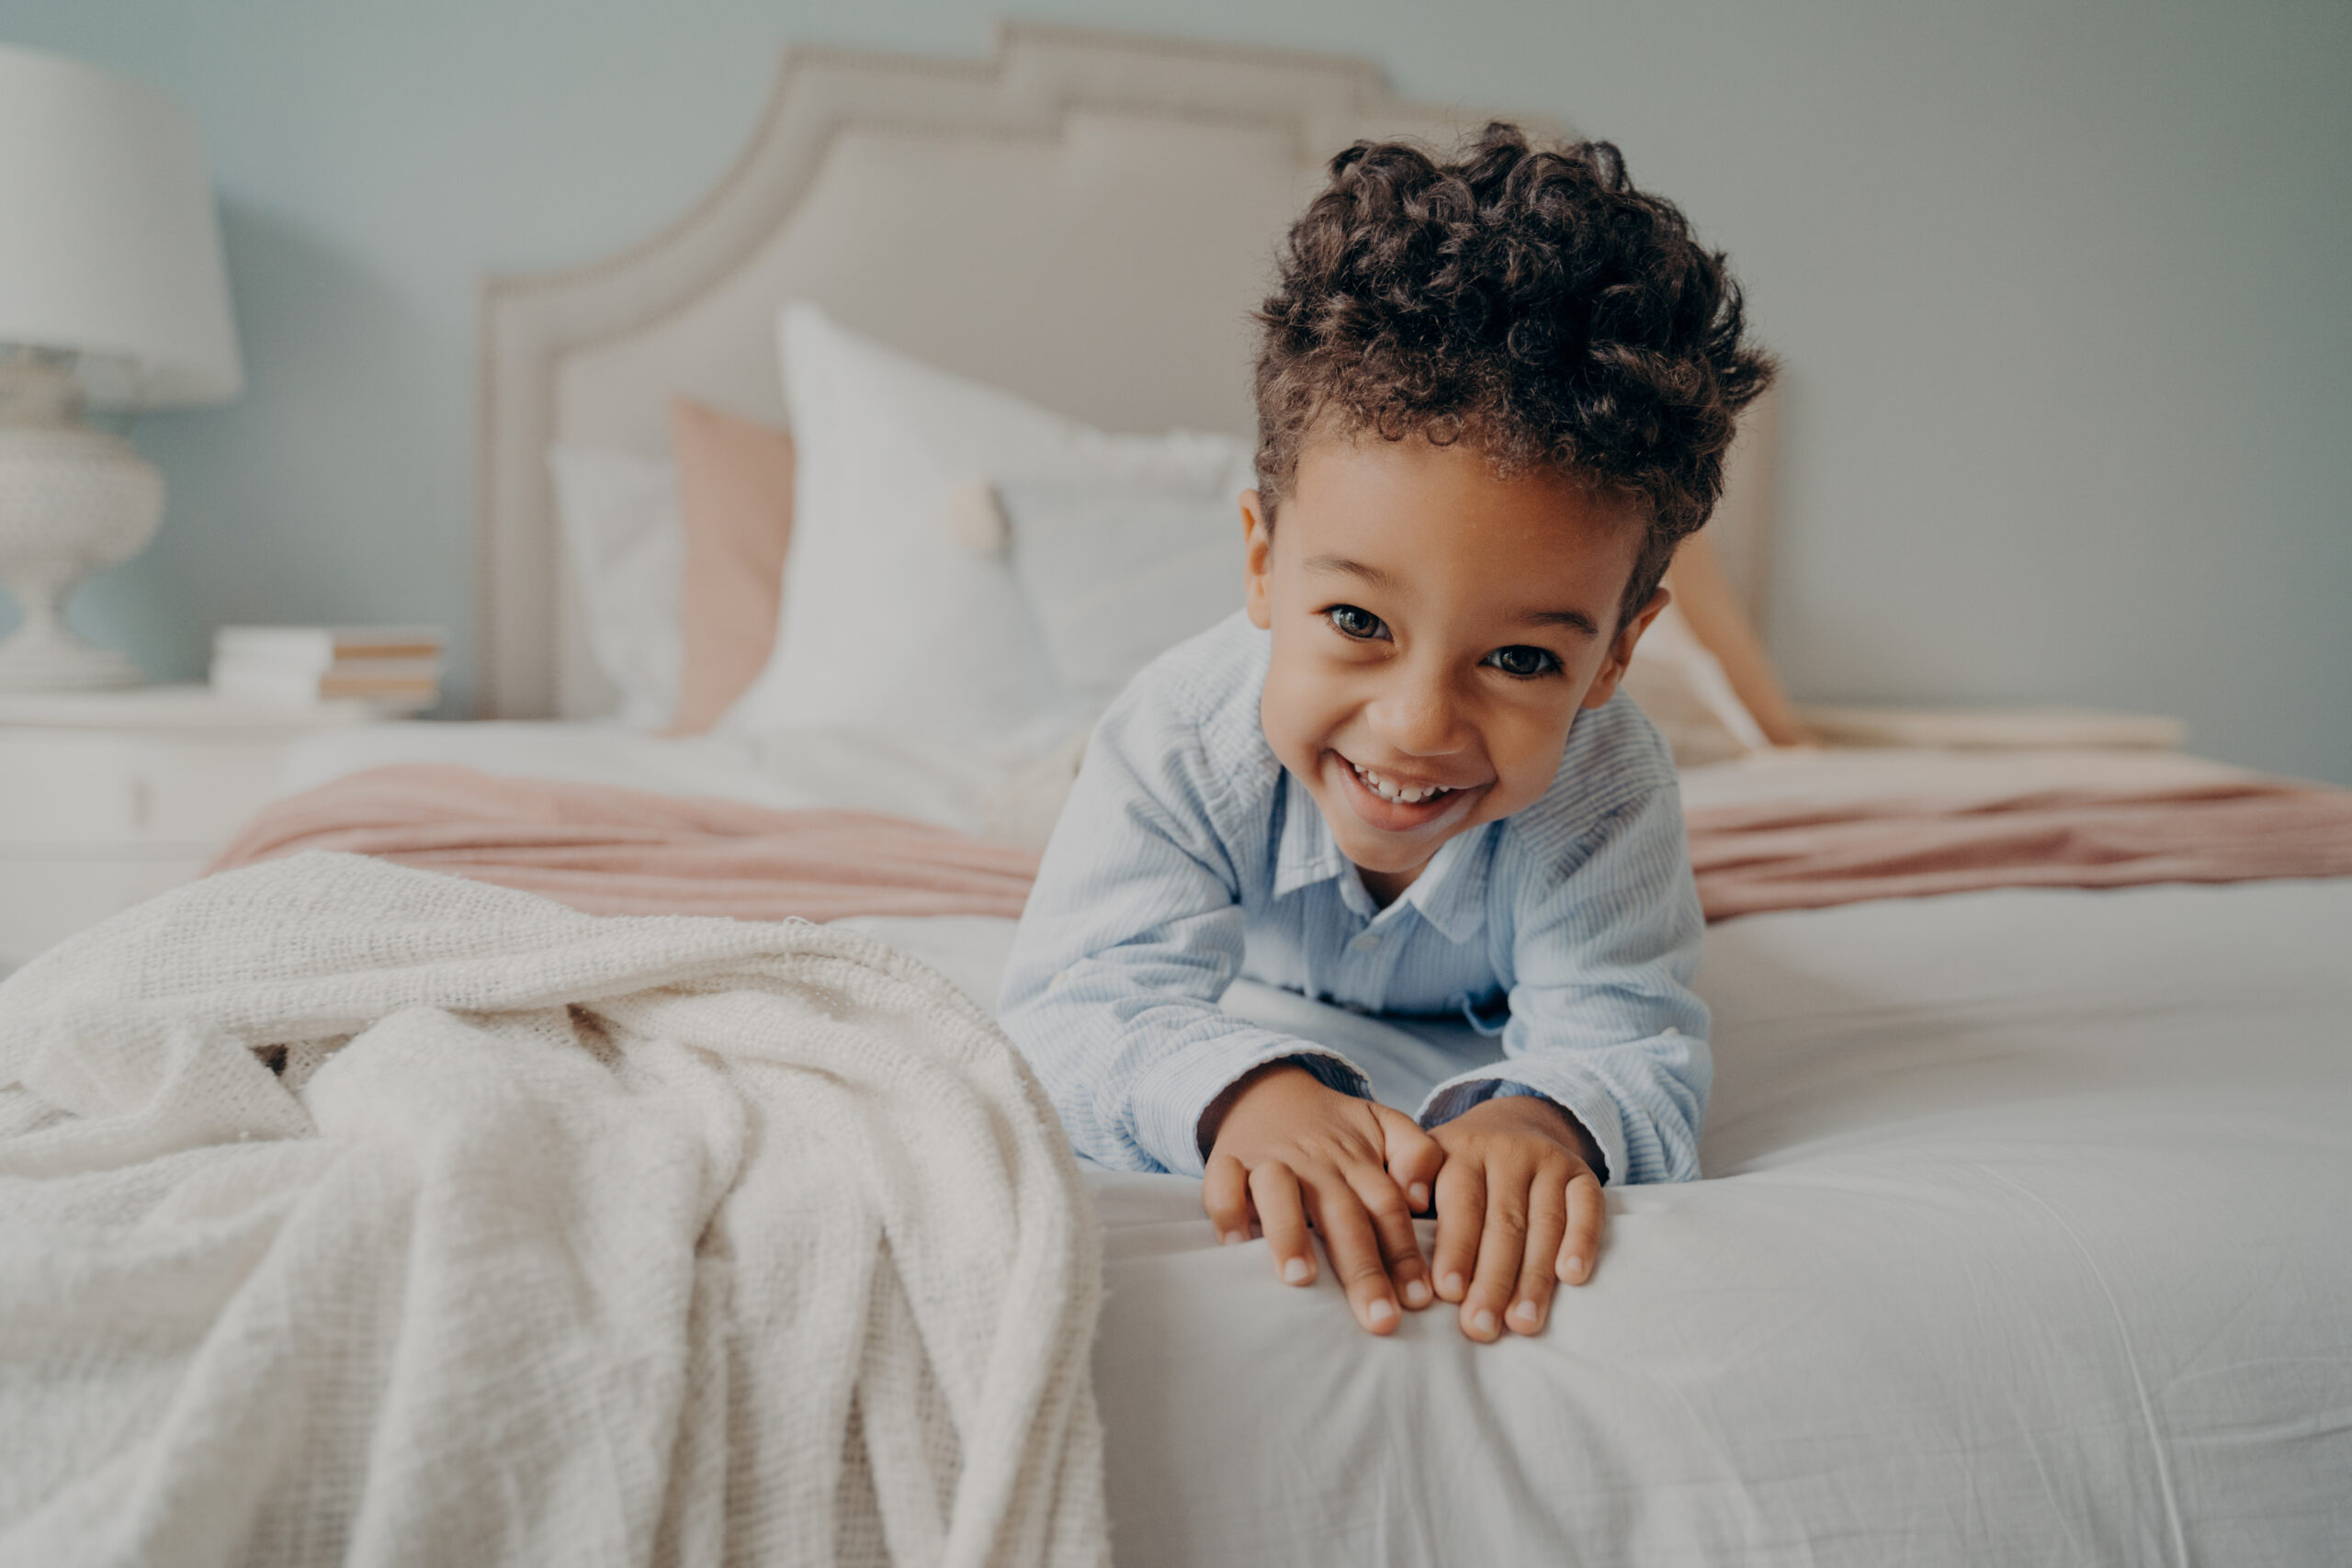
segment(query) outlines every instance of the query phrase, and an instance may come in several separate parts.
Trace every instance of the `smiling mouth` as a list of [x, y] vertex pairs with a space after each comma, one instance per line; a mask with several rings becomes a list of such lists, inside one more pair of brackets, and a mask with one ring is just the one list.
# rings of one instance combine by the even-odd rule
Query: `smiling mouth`
[[1364, 786], [1384, 800], [1408, 806], [1428, 803], [1456, 793], [1453, 786], [1420, 785], [1403, 785], [1353, 761], [1342, 757]]

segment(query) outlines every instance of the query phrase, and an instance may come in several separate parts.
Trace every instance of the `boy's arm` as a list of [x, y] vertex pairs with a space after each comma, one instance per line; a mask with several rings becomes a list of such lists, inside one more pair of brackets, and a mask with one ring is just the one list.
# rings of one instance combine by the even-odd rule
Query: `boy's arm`
[[1364, 1077], [1336, 1052], [1233, 1019], [1217, 1006], [1243, 961], [1242, 836], [1266, 824], [1218, 821], [1238, 813], [1228, 783], [1209, 765], [1197, 731], [1147, 675], [1114, 705], [1099, 726], [1041, 865], [1006, 973], [999, 1019], [1037, 1072], [1075, 1147], [1092, 1160], [1117, 1168], [1202, 1174], [1201, 1117], [1228, 1087], [1267, 1063], [1294, 1059], [1329, 1088], [1367, 1096]]
[[1573, 853], [1550, 865], [1498, 866], [1517, 880], [1510, 1018], [1503, 1037], [1507, 1061], [1449, 1080], [1434, 1089], [1419, 1114], [1424, 1125], [1436, 1126], [1501, 1093], [1532, 1093], [1555, 1103], [1577, 1122], [1600, 1157], [1598, 1174], [1611, 1183], [1689, 1179], [1698, 1176], [1697, 1142], [1712, 1070], [1706, 1007], [1687, 987], [1698, 959], [1703, 922], [1690, 869], [1678, 792], [1668, 784], [1610, 814]]

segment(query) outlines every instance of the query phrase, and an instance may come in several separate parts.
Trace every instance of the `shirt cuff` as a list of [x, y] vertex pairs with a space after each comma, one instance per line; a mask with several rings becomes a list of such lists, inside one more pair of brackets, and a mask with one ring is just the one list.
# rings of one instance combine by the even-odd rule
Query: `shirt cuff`
[[1262, 1030], [1246, 1029], [1226, 1037], [1194, 1045], [1161, 1061], [1137, 1083], [1132, 1093], [1136, 1141], [1161, 1168], [1177, 1174], [1200, 1176], [1206, 1165], [1198, 1142], [1199, 1124], [1210, 1105], [1229, 1087], [1255, 1069], [1273, 1062], [1295, 1061], [1330, 1089], [1359, 1098], [1372, 1098], [1368, 1078], [1340, 1054], [1305, 1040]]
[[1522, 1057], [1510, 1063], [1513, 1076], [1465, 1075], [1439, 1084], [1425, 1101], [1417, 1118], [1425, 1128], [1433, 1128], [1493, 1098], [1520, 1096], [1549, 1100], [1572, 1117], [1589, 1134], [1601, 1156], [1602, 1168], [1596, 1172], [1605, 1185], [1622, 1185], [1628, 1163], [1622, 1113], [1614, 1097], [1582, 1075], [1572, 1071], [1546, 1070], [1544, 1064]]

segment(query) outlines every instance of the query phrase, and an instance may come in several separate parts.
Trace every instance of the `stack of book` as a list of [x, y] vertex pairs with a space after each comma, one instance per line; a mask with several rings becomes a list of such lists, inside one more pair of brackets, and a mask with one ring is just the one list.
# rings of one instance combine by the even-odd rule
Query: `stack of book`
[[209, 683], [217, 694], [230, 698], [282, 703], [311, 703], [333, 699], [358, 699], [393, 711], [421, 711], [437, 702], [444, 634], [433, 626], [220, 626], [215, 633]]

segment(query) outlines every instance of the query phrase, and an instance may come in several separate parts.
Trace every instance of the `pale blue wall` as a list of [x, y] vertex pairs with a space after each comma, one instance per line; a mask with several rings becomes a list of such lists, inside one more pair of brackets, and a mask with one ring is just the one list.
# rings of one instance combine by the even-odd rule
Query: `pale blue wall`
[[[1789, 359], [1788, 457], [1773, 644], [1794, 687], [1814, 697], [2091, 702], [2185, 715], [2202, 750], [2267, 767], [2352, 782], [2352, 25], [2344, 0], [2211, 4], [2074, 0], [1891, 6], [1870, 0], [1478, 0], [1297, 4], [1237, 0], [1058, 0], [1023, 15], [1369, 54], [1415, 96], [1548, 110], [1623, 143], [1638, 177], [1677, 197], [1736, 260], [1769, 338]], [[469, 627], [476, 292], [482, 274], [582, 262], [648, 233], [715, 180], [750, 128], [786, 39], [978, 54], [996, 12], [956, 0], [816, 6], [802, 0], [406, 0], [402, 5], [234, 0], [0, 0], [0, 39], [72, 52], [164, 85], [198, 112], [220, 187], [252, 390], [230, 410], [150, 417], [135, 438], [168, 472], [173, 513], [151, 553], [86, 590], [77, 615], [167, 675], [197, 671], [210, 624], [243, 618], [433, 619]]]

